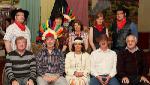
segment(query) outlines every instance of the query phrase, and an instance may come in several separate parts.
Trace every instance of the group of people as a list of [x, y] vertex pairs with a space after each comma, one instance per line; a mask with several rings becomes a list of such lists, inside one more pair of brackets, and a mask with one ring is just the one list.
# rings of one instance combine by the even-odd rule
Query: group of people
[[[110, 36], [106, 27], [104, 23], [104, 15], [99, 12], [95, 18], [94, 26], [90, 28], [89, 34], [83, 31], [83, 27], [81, 21], [75, 20], [72, 26], [73, 30], [68, 36], [68, 39], [65, 38], [57, 40], [55, 35], [51, 33], [45, 34], [43, 42], [45, 45], [35, 56], [31, 51], [31, 44], [30, 40], [31, 36], [28, 27], [24, 24], [30, 12], [20, 9], [18, 9], [11, 13], [14, 20], [14, 23], [9, 26], [6, 30], [6, 33], [4, 37], [4, 40], [7, 53], [8, 53], [6, 57], [5, 72], [6, 77], [8, 80], [6, 85], [66, 85], [149, 85], [150, 83], [146, 78], [148, 71], [147, 65], [144, 59], [144, 52], [137, 47], [138, 38], [138, 34], [136, 26], [133, 22], [129, 21], [126, 16], [126, 12], [124, 9], [120, 9], [116, 10], [117, 21], [113, 23], [111, 27], [112, 35], [112, 42], [109, 41]], [[59, 16], [55, 18], [53, 23], [61, 25], [63, 21], [62, 17]], [[93, 50], [90, 55], [87, 51], [90, 46]], [[56, 41], [60, 40], [60, 46], [56, 46]], [[69, 52], [65, 53], [65, 52], [68, 47]], [[52, 25], [52, 28], [58, 27], [53, 25]], [[110, 49], [109, 44], [112, 44]]]

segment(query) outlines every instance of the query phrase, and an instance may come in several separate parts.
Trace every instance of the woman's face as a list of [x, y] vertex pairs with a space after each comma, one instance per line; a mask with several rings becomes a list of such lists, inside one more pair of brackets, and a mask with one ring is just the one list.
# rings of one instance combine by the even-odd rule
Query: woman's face
[[96, 23], [99, 25], [103, 25], [102, 24], [104, 20], [104, 18], [103, 17], [99, 17], [96, 19]]
[[56, 25], [61, 25], [62, 23], [62, 19], [61, 18], [57, 18], [55, 19]]
[[81, 25], [79, 23], [75, 23], [74, 26], [75, 31], [81, 31]]
[[74, 43], [75, 48], [75, 52], [81, 52], [82, 47], [81, 43]]

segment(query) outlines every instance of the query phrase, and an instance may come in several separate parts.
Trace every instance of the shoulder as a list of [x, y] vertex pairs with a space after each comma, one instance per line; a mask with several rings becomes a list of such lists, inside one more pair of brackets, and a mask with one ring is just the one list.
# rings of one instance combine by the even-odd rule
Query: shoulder
[[34, 54], [30, 51], [26, 50], [25, 53], [25, 55], [32, 55]]
[[70, 56], [74, 55], [74, 52], [70, 52], [66, 54], [66, 56]]
[[14, 23], [10, 25], [9, 25], [6, 30], [7, 31], [13, 30], [18, 26]]
[[16, 56], [17, 52], [16, 51], [12, 51], [7, 54], [10, 56]]

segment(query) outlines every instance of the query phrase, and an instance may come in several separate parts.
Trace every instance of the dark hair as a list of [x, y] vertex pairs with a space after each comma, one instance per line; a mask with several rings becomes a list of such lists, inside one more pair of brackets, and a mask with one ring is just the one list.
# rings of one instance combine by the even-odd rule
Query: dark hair
[[[84, 43], [81, 43], [82, 46], [81, 51], [82, 52], [84, 53], [85, 51], [85, 47]], [[74, 41], [77, 40], [84, 40], [80, 37], [76, 37], [74, 40]], [[75, 47], [73, 42], [72, 47], [72, 51], [75, 51]]]
[[129, 9], [125, 8], [126, 7], [121, 7], [119, 6], [115, 11], [114, 9], [114, 13], [117, 14], [118, 11], [123, 11], [124, 15], [125, 13], [127, 18], [129, 15]]
[[[94, 18], [94, 25], [96, 25], [96, 19], [100, 18], [98, 17], [103, 17], [104, 20], [105, 17], [103, 12], [98, 12]], [[104, 22], [103, 21], [102, 25], [105, 26]]]
[[109, 40], [107, 35], [103, 33], [104, 34], [102, 34], [98, 37], [99, 39], [99, 43], [101, 40], [105, 40], [108, 41]]
[[61, 18], [62, 22], [63, 25], [64, 17], [61, 13], [56, 13], [52, 15], [51, 16], [50, 18], [52, 22], [52, 25], [54, 20], [59, 18], [60, 20]]
[[81, 29], [79, 30], [83, 31], [83, 25], [80, 20], [75, 20], [72, 25], [73, 28], [72, 31], [76, 31], [75, 30], [74, 26], [76, 22], [77, 23], [81, 26]]

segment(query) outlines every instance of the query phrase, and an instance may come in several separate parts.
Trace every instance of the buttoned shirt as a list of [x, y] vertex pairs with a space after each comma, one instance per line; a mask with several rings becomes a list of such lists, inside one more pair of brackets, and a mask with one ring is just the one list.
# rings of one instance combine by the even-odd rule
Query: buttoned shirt
[[117, 56], [115, 52], [109, 49], [105, 50], [107, 51], [100, 50], [102, 49], [98, 49], [94, 51], [93, 51], [90, 56], [91, 58], [91, 74], [96, 77], [96, 76], [101, 75], [108, 75], [112, 77], [114, 77], [116, 74], [117, 73], [116, 70]]

